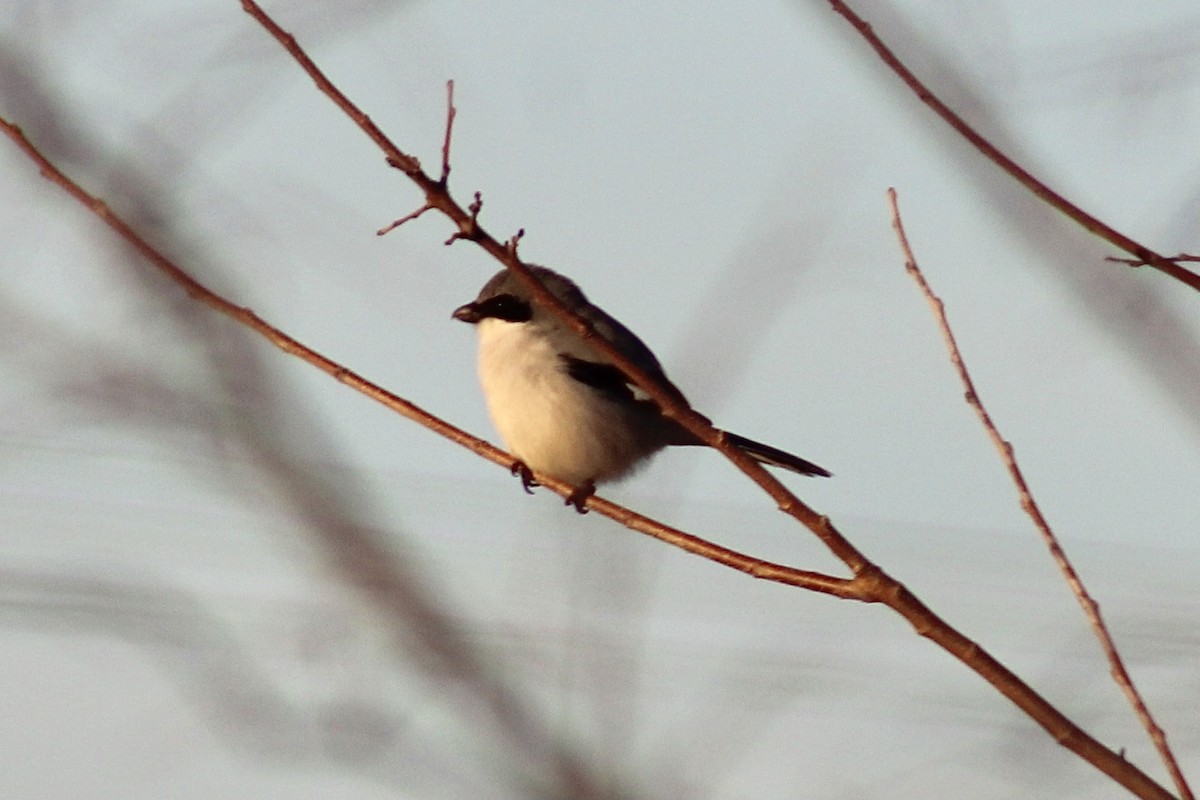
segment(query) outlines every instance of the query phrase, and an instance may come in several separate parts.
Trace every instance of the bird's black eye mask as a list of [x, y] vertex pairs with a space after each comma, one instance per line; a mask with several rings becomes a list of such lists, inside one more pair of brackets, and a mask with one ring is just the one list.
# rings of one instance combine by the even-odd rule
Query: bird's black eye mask
[[452, 313], [454, 318], [474, 325], [487, 317], [515, 323], [529, 322], [533, 316], [533, 309], [530, 302], [508, 293], [491, 296], [485, 300], [470, 303], [460, 307]]
[[476, 304], [476, 310], [481, 318], [490, 317], [513, 323], [527, 322], [532, 319], [533, 311], [531, 303], [508, 293], [495, 296]]

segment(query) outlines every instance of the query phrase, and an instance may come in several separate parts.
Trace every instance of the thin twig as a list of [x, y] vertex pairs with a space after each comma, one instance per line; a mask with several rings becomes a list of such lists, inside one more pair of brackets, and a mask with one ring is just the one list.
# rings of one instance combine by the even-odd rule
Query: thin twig
[[1101, 614], [1098, 604], [1091, 596], [1040, 509], [1017, 462], [1012, 444], [1003, 437], [979, 396], [950, 326], [943, 302], [933, 291], [918, 265], [905, 232], [898, 207], [897, 193], [894, 188], [887, 191], [892, 221], [905, 261], [906, 270], [916, 283], [932, 310], [948, 351], [950, 359], [964, 388], [966, 402], [972, 407], [1000, 456], [1017, 491], [1021, 507], [1033, 522], [1064, 578], [1083, 610], [1109, 663], [1112, 676], [1124, 693], [1160, 755], [1182, 798], [1193, 800], [1193, 795], [1161, 728], [1156, 722], [1128, 672]]
[[917, 96], [924, 103], [981, 153], [1024, 186], [1035, 195], [1092, 233], [1102, 238], [1146, 264], [1178, 280], [1200, 292], [1200, 275], [1184, 268], [1118, 231], [1082, 209], [1050, 188], [981, 135], [940, 99], [902, 62], [874, 31], [873, 27], [841, 0], [827, 0], [833, 10], [847, 20], [875, 51], [881, 59]]
[[506, 244], [507, 250], [515, 260], [519, 258], [517, 251], [520, 241], [525, 237], [525, 230], [521, 228], [510, 238]]
[[451, 170], [450, 154], [453, 125], [457, 112], [454, 102], [454, 82], [451, 78], [447, 83], [447, 111], [443, 145], [442, 150], [442, 166], [440, 180], [441, 184], [446, 184]]
[[427, 211], [431, 210], [431, 206], [425, 204], [414, 211], [402, 217], [397, 219], [376, 231], [376, 235], [381, 236], [385, 235], [406, 223], [419, 217]]

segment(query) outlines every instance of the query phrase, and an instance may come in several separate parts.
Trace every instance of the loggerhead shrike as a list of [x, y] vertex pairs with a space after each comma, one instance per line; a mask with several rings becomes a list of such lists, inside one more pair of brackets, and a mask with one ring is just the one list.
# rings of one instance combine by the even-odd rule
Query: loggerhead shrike
[[[664, 446], [705, 444], [662, 411], [639, 387], [549, 310], [538, 305], [526, 285], [509, 270], [501, 270], [485, 284], [474, 301], [455, 309], [452, 318], [476, 325], [478, 336], [478, 372], [491, 417], [508, 450], [521, 462], [513, 465], [528, 489], [533, 483], [530, 469], [561, 479], [579, 488], [566, 501], [580, 511], [597, 483], [622, 478]], [[592, 326], [595, 332], [651, 377], [661, 389], [686, 405], [684, 395], [667, 379], [657, 358], [634, 333], [589, 301], [572, 281], [548, 268], [531, 266], [533, 273], [553, 295]], [[826, 469], [781, 450], [725, 431], [726, 440], [759, 462], [806, 475], [831, 476]]]

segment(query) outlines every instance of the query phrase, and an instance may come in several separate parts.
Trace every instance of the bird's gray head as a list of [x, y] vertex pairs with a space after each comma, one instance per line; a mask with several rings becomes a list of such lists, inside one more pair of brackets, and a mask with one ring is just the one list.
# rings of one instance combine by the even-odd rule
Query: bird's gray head
[[[489, 318], [518, 323], [531, 321], [537, 313], [532, 291], [518, 276], [508, 269], [500, 271], [484, 285], [475, 300], [456, 309], [452, 315], [454, 319], [474, 324]], [[572, 281], [548, 268], [530, 265], [530, 270], [550, 292], [569, 308], [578, 310], [587, 306], [587, 300], [583, 293]]]

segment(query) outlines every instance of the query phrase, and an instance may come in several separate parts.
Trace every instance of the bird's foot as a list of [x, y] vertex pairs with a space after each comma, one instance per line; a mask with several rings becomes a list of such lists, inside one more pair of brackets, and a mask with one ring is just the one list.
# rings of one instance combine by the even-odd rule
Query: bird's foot
[[585, 504], [588, 499], [595, 494], [595, 483], [592, 481], [588, 481], [582, 485], [575, 488], [565, 499], [564, 505], [573, 506], [578, 514], [586, 514], [588, 510]]
[[511, 474], [520, 478], [523, 488], [527, 494], [533, 494], [532, 488], [540, 486], [536, 481], [531, 470], [523, 461], [515, 460], [510, 467]]

